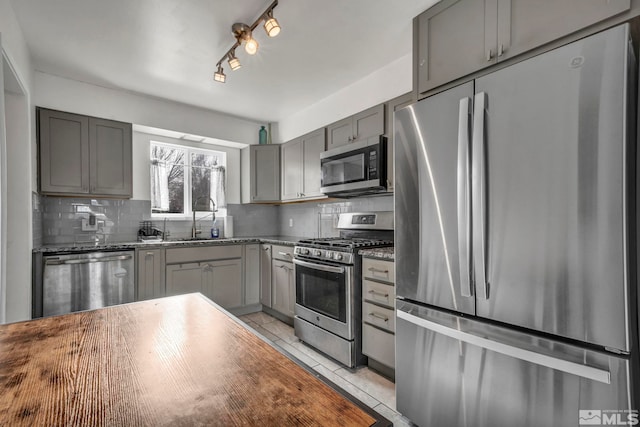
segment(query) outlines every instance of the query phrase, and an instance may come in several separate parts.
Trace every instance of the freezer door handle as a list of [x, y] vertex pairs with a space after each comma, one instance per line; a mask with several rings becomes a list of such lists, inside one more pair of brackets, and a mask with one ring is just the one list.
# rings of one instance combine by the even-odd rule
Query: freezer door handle
[[457, 226], [458, 230], [459, 266], [461, 295], [464, 297], [472, 297], [472, 286], [470, 276], [470, 222], [469, 156], [470, 114], [470, 98], [466, 97], [461, 99], [459, 103], [458, 140], [457, 181]]
[[611, 373], [607, 370], [553, 357], [533, 351], [509, 345], [487, 338], [482, 337], [466, 332], [457, 329], [453, 329], [435, 322], [416, 316], [401, 310], [397, 310], [397, 317], [420, 327], [475, 346], [534, 364], [557, 370], [607, 384], [611, 384]]
[[485, 92], [480, 92], [475, 95], [473, 112], [474, 116], [473, 122], [472, 173], [472, 199], [473, 223], [472, 227], [473, 233], [473, 259], [475, 283], [480, 289], [479, 296], [485, 299], [489, 299], [489, 285], [486, 278], [486, 187], [485, 154], [485, 111], [487, 104], [487, 96]]

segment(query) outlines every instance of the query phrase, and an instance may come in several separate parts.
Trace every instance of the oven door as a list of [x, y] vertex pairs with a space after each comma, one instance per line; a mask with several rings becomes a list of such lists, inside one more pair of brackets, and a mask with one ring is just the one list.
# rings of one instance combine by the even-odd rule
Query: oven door
[[349, 340], [355, 339], [352, 320], [353, 310], [353, 266], [331, 265], [298, 259], [294, 259], [296, 296], [295, 315], [325, 330]]

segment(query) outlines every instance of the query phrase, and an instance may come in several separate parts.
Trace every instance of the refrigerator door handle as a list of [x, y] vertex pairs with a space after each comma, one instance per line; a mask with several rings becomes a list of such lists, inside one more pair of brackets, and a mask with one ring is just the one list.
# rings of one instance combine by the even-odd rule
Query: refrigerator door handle
[[469, 162], [470, 106], [470, 97], [460, 98], [459, 107], [458, 136], [457, 184], [457, 224], [459, 256], [459, 268], [461, 295], [464, 297], [472, 297], [472, 285], [470, 277], [470, 207]]
[[486, 183], [485, 160], [485, 111], [487, 104], [487, 95], [485, 92], [475, 93], [473, 113], [472, 170], [472, 212], [473, 222], [472, 226], [473, 238], [473, 259], [475, 283], [481, 287], [481, 292], [478, 292], [480, 297], [485, 299], [489, 299], [489, 285], [486, 279], [486, 215]]
[[529, 350], [505, 344], [497, 341], [482, 337], [463, 331], [457, 329], [453, 329], [435, 322], [413, 315], [402, 310], [397, 309], [397, 317], [420, 327], [475, 346], [534, 364], [557, 370], [584, 378], [600, 382], [607, 384], [611, 384], [611, 373], [607, 370], [570, 361], [561, 359]]

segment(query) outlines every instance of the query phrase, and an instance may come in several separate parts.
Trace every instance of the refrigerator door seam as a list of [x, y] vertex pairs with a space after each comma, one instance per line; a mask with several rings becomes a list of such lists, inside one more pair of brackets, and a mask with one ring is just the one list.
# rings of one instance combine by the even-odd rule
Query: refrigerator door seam
[[521, 348], [512, 346], [496, 341], [459, 330], [450, 328], [439, 324], [413, 315], [401, 310], [397, 310], [397, 317], [418, 326], [463, 342], [511, 357], [516, 358], [534, 364], [543, 366], [581, 377], [611, 385], [611, 373], [607, 370], [556, 358], [554, 357]]

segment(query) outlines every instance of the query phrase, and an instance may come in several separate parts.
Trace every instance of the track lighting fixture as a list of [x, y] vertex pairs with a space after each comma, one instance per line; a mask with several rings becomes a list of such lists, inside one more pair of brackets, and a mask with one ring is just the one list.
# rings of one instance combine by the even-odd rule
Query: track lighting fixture
[[241, 68], [241, 64], [239, 60], [235, 55], [235, 49], [234, 49], [229, 53], [228, 58], [228, 63], [232, 70], [236, 70], [240, 68]]
[[222, 67], [220, 63], [218, 63], [218, 68], [214, 75], [214, 80], [218, 82], [224, 83], [226, 79], [226, 76], [223, 71]]
[[253, 32], [262, 21], [264, 21], [264, 27], [265, 31], [269, 37], [276, 37], [280, 32], [281, 28], [278, 22], [273, 16], [273, 10], [278, 4], [278, 0], [274, 0], [271, 4], [251, 26], [241, 23], [234, 23], [232, 26], [232, 33], [236, 39], [236, 43], [229, 49], [217, 63], [218, 70], [214, 75], [214, 80], [223, 83], [227, 80], [222, 67], [222, 63], [226, 58], [232, 70], [236, 70], [240, 68], [241, 64], [235, 53], [236, 48], [244, 44], [244, 49], [247, 54], [252, 55], [256, 54], [259, 47], [257, 40], [253, 36]]

